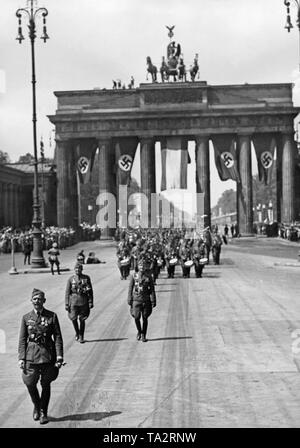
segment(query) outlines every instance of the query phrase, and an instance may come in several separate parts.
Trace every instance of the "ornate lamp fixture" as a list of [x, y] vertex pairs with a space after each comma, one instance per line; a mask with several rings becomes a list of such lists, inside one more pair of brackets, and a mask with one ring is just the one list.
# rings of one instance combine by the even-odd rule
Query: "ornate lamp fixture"
[[31, 262], [33, 268], [45, 267], [45, 261], [43, 255], [43, 245], [41, 228], [40, 205], [39, 197], [38, 174], [37, 138], [36, 123], [36, 95], [35, 56], [34, 46], [36, 37], [36, 18], [41, 15], [43, 19], [43, 33], [41, 37], [45, 43], [49, 38], [46, 26], [46, 17], [49, 11], [45, 8], [38, 8], [37, 4], [37, 0], [27, 0], [27, 7], [18, 9], [16, 13], [18, 20], [18, 35], [16, 39], [21, 44], [24, 39], [25, 39], [22, 32], [22, 15], [28, 20], [29, 36], [31, 44], [32, 79], [32, 90], [33, 112], [33, 133], [34, 155], [34, 187], [33, 210], [33, 218], [32, 222], [33, 230], [33, 250]]
[[[291, 2], [287, 0], [284, 0], [284, 5], [286, 6], [287, 14], [285, 29], [287, 29], [288, 33], [293, 27], [293, 25], [291, 21], [290, 10], [290, 4]], [[300, 1], [298, 0], [293, 0], [297, 8], [297, 18], [296, 23], [299, 33], [299, 65], [300, 63]]]

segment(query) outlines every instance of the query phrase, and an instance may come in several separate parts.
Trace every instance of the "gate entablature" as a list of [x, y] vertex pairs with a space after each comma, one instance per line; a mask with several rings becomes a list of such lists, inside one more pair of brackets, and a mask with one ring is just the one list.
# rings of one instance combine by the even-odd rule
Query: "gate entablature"
[[50, 121], [56, 125], [57, 138], [65, 139], [76, 138], [97, 138], [101, 135], [106, 137], [135, 136], [140, 135], [145, 136], [169, 135], [170, 132], [179, 135], [188, 135], [203, 132], [212, 134], [238, 132], [242, 129], [246, 132], [293, 132], [293, 120], [298, 113], [300, 109], [293, 107], [292, 98], [292, 84], [268, 84], [220, 86], [209, 86], [204, 81], [195, 83], [141, 84], [139, 88], [127, 91], [103, 90], [63, 92], [54, 92], [58, 99], [58, 107], [55, 115], [49, 116]]

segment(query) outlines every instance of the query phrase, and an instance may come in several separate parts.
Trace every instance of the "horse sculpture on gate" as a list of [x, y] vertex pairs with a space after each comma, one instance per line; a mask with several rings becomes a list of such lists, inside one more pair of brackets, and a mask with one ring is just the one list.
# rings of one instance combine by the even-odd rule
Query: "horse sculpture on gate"
[[[185, 82], [187, 81], [187, 72], [182, 53], [181, 52], [181, 45], [172, 40], [171, 40], [174, 34], [173, 30], [175, 26], [170, 27], [166, 26], [169, 31], [168, 35], [170, 39], [169, 43], [167, 47], [167, 57], [162, 57], [162, 62], [160, 68], [161, 82], [169, 82], [172, 76], [174, 82], [178, 81]], [[150, 73], [152, 77], [152, 82], [157, 82], [157, 67], [153, 64], [149, 55], [146, 60], [147, 62], [147, 75], [146, 79], [148, 80], [148, 74]], [[191, 81], [194, 82], [197, 74], [199, 79], [198, 53], [195, 56], [193, 65], [191, 65], [188, 71]]]
[[151, 58], [148, 55], [146, 60], [147, 62], [147, 75], [146, 79], [148, 80], [148, 74], [150, 73], [152, 77], [152, 82], [157, 82], [157, 68], [156, 66], [152, 64]]
[[[197, 74], [199, 71], [198, 58], [198, 54], [196, 54], [194, 60], [194, 65], [190, 67], [189, 73], [190, 72], [191, 81], [194, 82]], [[198, 76], [199, 78], [199, 73]]]

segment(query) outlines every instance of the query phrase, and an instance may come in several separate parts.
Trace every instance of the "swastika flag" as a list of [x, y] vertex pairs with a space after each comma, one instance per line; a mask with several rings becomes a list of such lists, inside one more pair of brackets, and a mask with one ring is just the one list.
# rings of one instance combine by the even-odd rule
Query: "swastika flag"
[[235, 181], [240, 182], [240, 179], [237, 162], [235, 145], [235, 141], [232, 135], [223, 134], [225, 135], [217, 135], [212, 137], [213, 147], [214, 145], [215, 162], [218, 172], [220, 179], [224, 181], [230, 179]]
[[129, 186], [131, 178], [131, 172], [138, 142], [137, 138], [123, 138], [119, 140], [121, 141], [116, 142], [115, 150], [116, 160], [116, 165], [118, 184], [121, 185], [125, 185]]
[[253, 137], [253, 142], [257, 159], [258, 171], [259, 180], [264, 182], [265, 186], [266, 185], [270, 184], [274, 165], [274, 153], [276, 145], [276, 140], [272, 134], [254, 134]]
[[88, 183], [90, 181], [91, 173], [93, 166], [96, 149], [96, 143], [88, 141], [90, 142], [80, 142], [76, 147], [76, 155], [75, 160], [80, 182], [84, 184]]

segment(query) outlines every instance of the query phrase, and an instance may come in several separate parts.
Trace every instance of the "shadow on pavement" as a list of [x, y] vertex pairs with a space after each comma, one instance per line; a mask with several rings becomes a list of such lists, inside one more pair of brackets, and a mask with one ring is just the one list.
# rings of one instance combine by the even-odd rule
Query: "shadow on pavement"
[[65, 416], [57, 418], [49, 416], [49, 422], [53, 422], [72, 421], [81, 421], [90, 420], [99, 421], [105, 418], [120, 414], [122, 413], [119, 411], [113, 411], [111, 412], [90, 412], [82, 414], [65, 415]]
[[160, 292], [158, 293], [165, 292], [173, 292], [177, 290], [175, 289], [170, 289], [166, 290], [162, 289], [156, 289], [156, 292]]
[[157, 338], [151, 338], [153, 339], [148, 338], [148, 341], [154, 341], [171, 340], [188, 339], [192, 339], [192, 337], [190, 336], [186, 336], [184, 337], [173, 337]]
[[114, 339], [101, 339], [89, 340], [85, 340], [85, 343], [98, 342], [105, 342], [116, 341], [120, 341], [128, 339], [129, 338], [116, 338]]

